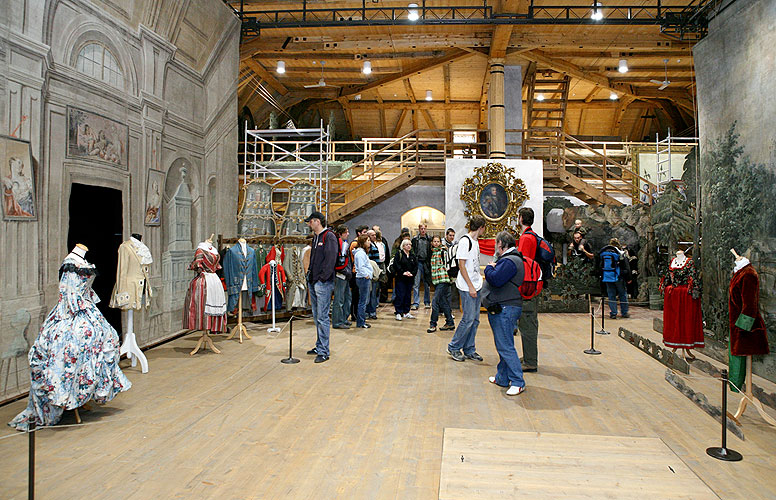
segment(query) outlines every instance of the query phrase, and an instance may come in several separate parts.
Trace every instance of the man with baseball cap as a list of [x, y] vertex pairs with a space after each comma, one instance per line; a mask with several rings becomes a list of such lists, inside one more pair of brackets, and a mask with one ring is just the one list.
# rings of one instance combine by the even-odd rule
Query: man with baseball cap
[[329, 313], [334, 285], [335, 269], [338, 251], [338, 241], [333, 231], [325, 227], [325, 217], [318, 211], [312, 213], [304, 220], [314, 235], [310, 252], [310, 264], [307, 277], [313, 316], [317, 330], [317, 339], [315, 348], [311, 349], [307, 354], [316, 355], [315, 363], [321, 363], [328, 360], [330, 354], [329, 347], [330, 325]]

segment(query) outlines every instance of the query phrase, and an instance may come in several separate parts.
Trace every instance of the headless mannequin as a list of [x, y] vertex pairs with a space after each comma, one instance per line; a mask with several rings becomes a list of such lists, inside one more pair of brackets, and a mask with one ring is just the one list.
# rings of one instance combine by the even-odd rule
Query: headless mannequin
[[[222, 352], [215, 347], [209, 335], [209, 331], [205, 329], [202, 334], [200, 338], [199, 338], [195, 347], [190, 353], [191, 357], [192, 356], [197, 353], [200, 348], [204, 345], [205, 347], [209, 349], [216, 354], [220, 354]], [[209, 238], [205, 242], [211, 245], [213, 240], [214, 234], [211, 234]]]
[[[135, 367], [139, 359], [141, 366], [141, 373], [148, 373], [148, 364], [147, 359], [137, 344], [134, 329], [134, 310], [131, 308], [127, 310], [127, 331], [123, 342], [119, 352], [121, 354], [127, 354], [127, 358], [131, 361], [131, 366]], [[130, 236], [139, 242], [142, 241], [142, 235], [133, 232]]]
[[[752, 356], [747, 354], [746, 358], [745, 391], [738, 408], [733, 418], [740, 424], [739, 418], [742, 416], [750, 400], [757, 411], [765, 421], [773, 426], [776, 426], [776, 420], [767, 413], [765, 411], [762, 404], [757, 398], [753, 396], [752, 375]], [[735, 249], [730, 249], [735, 258], [735, 262], [734, 273], [739, 271], [751, 262], [745, 257], [738, 255]]]
[[[243, 336], [251, 340], [246, 328], [243, 324], [242, 317], [242, 291], [248, 291], [247, 276], [244, 276], [242, 288], [238, 298], [238, 324], [231, 330], [230, 334], [227, 338], [227, 340], [233, 339], [236, 334], [239, 338], [239, 343], [243, 343]], [[240, 238], [237, 243], [240, 245], [243, 256], [247, 257], [247, 242], [244, 238]]]
[[[673, 268], [682, 268], [686, 264], [688, 259], [686, 255], [682, 250], [678, 250], [675, 257], [672, 260], [670, 266]], [[683, 348], [683, 357], [686, 361], [688, 360], [693, 361], [697, 358], [690, 352], [692, 349]], [[676, 352], [677, 348], [673, 348], [672, 352]]]
[[85, 259], [85, 255], [88, 249], [85, 245], [78, 243], [68, 255], [67, 257], [74, 259], [79, 265], [86, 265], [88, 264]]

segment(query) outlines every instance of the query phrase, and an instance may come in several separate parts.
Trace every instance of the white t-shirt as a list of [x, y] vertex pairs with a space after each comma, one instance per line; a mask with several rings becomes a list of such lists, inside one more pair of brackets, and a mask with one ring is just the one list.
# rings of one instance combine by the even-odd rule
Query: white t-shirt
[[456, 285], [459, 290], [467, 292], [469, 291], [468, 285], [463, 276], [463, 272], [467, 273], [476, 291], [479, 291], [482, 287], [483, 283], [480, 271], [479, 259], [480, 251], [478, 241], [472, 238], [467, 234], [460, 238], [458, 245], [456, 259], [465, 259], [465, 267], [459, 270], [459, 273], [456, 279]]

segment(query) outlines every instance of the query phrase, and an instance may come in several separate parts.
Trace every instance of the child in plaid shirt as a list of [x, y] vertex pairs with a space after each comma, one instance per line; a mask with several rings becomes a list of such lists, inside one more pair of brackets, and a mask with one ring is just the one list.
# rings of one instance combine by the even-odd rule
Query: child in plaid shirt
[[445, 315], [445, 325], [439, 330], [454, 330], [455, 327], [450, 304], [451, 285], [452, 281], [447, 272], [447, 265], [449, 257], [447, 247], [441, 244], [440, 236], [433, 236], [431, 243], [432, 248], [431, 261], [431, 270], [432, 282], [435, 287], [430, 323], [427, 333], [435, 333], [440, 311]]

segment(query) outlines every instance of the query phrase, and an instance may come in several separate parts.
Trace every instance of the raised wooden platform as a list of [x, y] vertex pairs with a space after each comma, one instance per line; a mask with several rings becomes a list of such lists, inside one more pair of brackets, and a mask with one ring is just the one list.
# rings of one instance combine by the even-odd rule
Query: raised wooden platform
[[568, 499], [600, 499], [667, 500], [671, 499], [714, 500], [720, 498], [690, 470], [685, 463], [658, 438], [651, 438], [463, 429], [445, 428], [439, 498], [443, 500], [469, 500], [503, 498], [523, 498], [557, 500]]
[[[476, 345], [485, 362], [453, 362], [444, 351], [451, 332], [425, 333], [429, 311], [420, 309], [417, 320], [394, 321], [391, 308], [381, 308], [371, 330], [332, 330], [332, 358], [324, 364], [314, 364], [305, 351], [313, 346], [315, 334], [310, 319], [294, 323], [295, 356], [303, 361], [293, 366], [279, 363], [288, 355], [288, 333], [267, 334], [267, 325], [247, 324], [252, 339], [240, 344], [217, 335], [214, 340], [222, 355], [205, 352], [189, 357], [197, 335], [189, 335], [147, 351], [150, 371], [145, 375], [121, 362], [134, 387], [107, 405], [81, 413], [84, 425], [41, 430], [37, 439], [37, 498], [54, 499], [92, 498], [153, 499], [280, 499], [285, 498], [438, 499], [444, 428], [659, 438], [722, 499], [774, 498], [776, 486], [775, 432], [752, 411], [744, 414], [746, 441], [729, 436], [729, 446], [745, 455], [742, 463], [722, 463], [706, 455], [705, 448], [719, 445], [720, 425], [664, 381], [665, 367], [615, 335], [595, 338], [602, 355], [591, 357], [582, 352], [589, 344], [588, 314], [540, 314], [539, 372], [526, 374], [528, 391], [513, 399], [487, 381], [498, 363], [486, 315], [482, 316]], [[4, 426], [0, 430], [0, 499], [26, 499], [27, 436]], [[655, 312], [634, 308], [631, 319], [605, 323], [613, 332], [621, 322], [638, 331], [650, 329]], [[26, 404], [26, 399], [0, 407], [0, 422], [10, 421]], [[624, 461], [609, 468], [638, 469], [639, 465]], [[69, 413], [61, 424], [75, 423]]]

